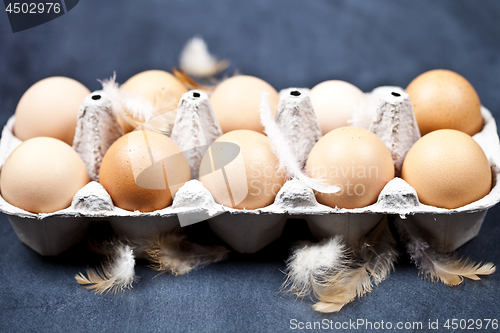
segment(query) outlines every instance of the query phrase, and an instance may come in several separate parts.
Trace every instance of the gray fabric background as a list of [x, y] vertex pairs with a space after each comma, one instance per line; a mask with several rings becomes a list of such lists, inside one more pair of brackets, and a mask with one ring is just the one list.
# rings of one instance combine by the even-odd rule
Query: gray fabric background
[[[249, 1], [158, 0], [116, 1], [83, 0], [70, 12], [42, 26], [14, 34], [10, 30], [6, 13], [0, 13], [0, 125], [13, 114], [18, 100], [26, 89], [40, 79], [55, 75], [74, 77], [93, 90], [99, 89], [98, 79], [108, 78], [116, 70], [119, 83], [140, 71], [156, 68], [168, 70], [178, 64], [178, 55], [187, 39], [201, 33], [214, 55], [231, 60], [230, 74], [235, 70], [263, 78], [279, 90], [290, 86], [309, 87], [328, 79], [345, 79], [367, 92], [380, 85], [396, 85], [404, 87], [421, 72], [436, 68], [447, 68], [462, 74], [474, 85], [483, 104], [500, 120], [500, 1], [372, 1], [269, 0]], [[77, 285], [73, 278], [76, 273], [98, 264], [101, 258], [88, 251], [84, 242], [60, 256], [51, 258], [40, 257], [18, 240], [5, 215], [0, 215], [0, 332], [107, 331], [112, 332], [290, 332], [290, 320], [343, 322], [360, 319], [376, 322], [424, 322], [439, 320], [441, 327], [446, 319], [500, 319], [500, 272], [476, 282], [467, 281], [455, 288], [423, 280], [405, 255], [401, 256], [395, 272], [368, 295], [347, 305], [339, 314], [322, 315], [314, 312], [308, 299], [301, 301], [278, 293], [289, 248], [297, 239], [311, 238], [304, 222], [299, 220], [289, 221], [282, 239], [254, 255], [232, 254], [229, 260], [197, 270], [185, 276], [159, 275], [140, 262], [136, 272], [141, 278], [131, 291], [116, 295], [96, 295]], [[491, 261], [500, 265], [500, 229], [497, 225], [500, 209], [498, 205], [489, 211], [479, 236], [459, 249], [458, 253], [479, 261]], [[188, 229], [194, 239], [212, 238], [205, 222]]]

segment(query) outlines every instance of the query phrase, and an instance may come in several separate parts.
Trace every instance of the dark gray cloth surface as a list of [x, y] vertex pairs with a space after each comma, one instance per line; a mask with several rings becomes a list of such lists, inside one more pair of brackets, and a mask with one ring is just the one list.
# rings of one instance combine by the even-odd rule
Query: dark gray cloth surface
[[[10, 30], [6, 14], [0, 14], [0, 124], [13, 114], [19, 98], [30, 85], [45, 77], [59, 75], [73, 77], [93, 90], [101, 88], [96, 79], [105, 79], [116, 71], [119, 83], [140, 71], [156, 68], [168, 70], [178, 64], [178, 56], [185, 42], [196, 34], [202, 34], [214, 55], [231, 60], [230, 74], [237, 69], [242, 73], [261, 77], [279, 89], [293, 86], [310, 87], [329, 78], [347, 80], [367, 92], [380, 85], [405, 86], [420, 73], [435, 68], [447, 68], [462, 74], [474, 85], [483, 103], [499, 121], [500, 115], [500, 1], [301, 1], [297, 0], [221, 1], [186, 0], [182, 1], [109, 1], [83, 0], [70, 12], [42, 26], [14, 34]], [[313, 312], [309, 299], [301, 300], [278, 294], [289, 249], [296, 240], [310, 237], [304, 221], [290, 220], [281, 239], [255, 255], [230, 254], [230, 260], [199, 269], [185, 276], [159, 275], [140, 262], [136, 271], [141, 278], [132, 290], [116, 295], [96, 295], [76, 284], [74, 274], [98, 264], [101, 258], [88, 251], [84, 242], [58, 257], [41, 257], [19, 241], [5, 215], [0, 215], [0, 332], [106, 331], [111, 332], [274, 332], [291, 330], [291, 319], [301, 322], [328, 320], [341, 323], [362, 319], [374, 322], [422, 322], [425, 332], [429, 321], [439, 320], [441, 332], [446, 319], [500, 319], [500, 273], [452, 287], [423, 280], [404, 253], [391, 276], [367, 295], [347, 305], [340, 313], [324, 315]], [[500, 229], [497, 225], [500, 209], [497, 205], [488, 212], [479, 236], [459, 249], [458, 253], [477, 261], [491, 261], [500, 265]], [[205, 222], [187, 229], [195, 239], [210, 234]]]

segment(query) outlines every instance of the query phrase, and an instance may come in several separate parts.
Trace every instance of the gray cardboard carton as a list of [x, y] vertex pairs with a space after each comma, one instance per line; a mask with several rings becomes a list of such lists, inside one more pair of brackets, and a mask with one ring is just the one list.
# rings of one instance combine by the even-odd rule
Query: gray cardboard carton
[[[83, 238], [90, 222], [94, 220], [107, 220], [118, 234], [133, 240], [153, 237], [162, 232], [167, 232], [193, 221], [207, 220], [214, 233], [238, 252], [245, 253], [254, 253], [280, 237], [288, 218], [302, 218], [306, 220], [313, 235], [319, 239], [341, 234], [350, 247], [388, 214], [416, 225], [423, 234], [434, 239], [444, 251], [453, 251], [477, 235], [488, 209], [500, 201], [500, 187], [496, 181], [499, 175], [500, 147], [494, 118], [486, 108], [482, 107], [484, 126], [481, 132], [472, 137], [480, 144], [489, 160], [494, 178], [492, 189], [484, 198], [460, 208], [450, 210], [428, 206], [419, 203], [415, 190], [400, 178], [395, 178], [388, 183], [380, 194], [377, 202], [367, 207], [354, 209], [331, 208], [318, 203], [312, 190], [296, 179], [288, 180], [278, 193], [273, 205], [255, 210], [238, 210], [219, 205], [199, 181], [194, 179], [184, 184], [176, 194], [172, 206], [151, 213], [129, 212], [114, 206], [110, 196], [98, 182], [92, 181], [76, 194], [70, 207], [50, 214], [34, 214], [10, 205], [0, 195], [0, 211], [6, 214], [20, 240], [35, 251], [44, 256], [59, 255]], [[4, 163], [11, 151], [21, 143], [11, 132], [16, 118], [12, 115], [3, 130], [0, 142], [0, 167]], [[103, 101], [87, 98], [84, 103], [99, 103]], [[105, 92], [99, 91], [91, 95], [99, 94], [105, 100]], [[206, 96], [201, 95], [202, 102], [206, 104]], [[193, 104], [197, 100], [189, 97]], [[280, 98], [288, 98], [283, 93]]]

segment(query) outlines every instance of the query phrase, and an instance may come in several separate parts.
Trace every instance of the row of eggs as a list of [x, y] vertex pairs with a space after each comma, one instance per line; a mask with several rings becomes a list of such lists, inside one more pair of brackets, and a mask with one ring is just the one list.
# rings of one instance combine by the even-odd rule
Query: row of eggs
[[[406, 90], [410, 96], [422, 137], [409, 151], [402, 168], [402, 178], [415, 188], [422, 203], [443, 208], [457, 208], [486, 196], [491, 187], [491, 175], [489, 163], [481, 148], [470, 136], [480, 131], [482, 126], [479, 99], [473, 87], [462, 76], [450, 71], [436, 70], [422, 74], [410, 83]], [[13, 205], [34, 213], [49, 213], [68, 207], [77, 191], [90, 181], [82, 160], [69, 145], [73, 140], [78, 107], [90, 91], [78, 82], [69, 78], [56, 77], [39, 81], [23, 95], [17, 107], [14, 134], [25, 142], [13, 151], [3, 166], [0, 176], [0, 190], [5, 200]], [[214, 142], [203, 158], [200, 168], [200, 180], [220, 204], [239, 209], [257, 209], [269, 205], [285, 181], [285, 173], [278, 168], [278, 161], [269, 141], [262, 131], [258, 109], [262, 89], [269, 92], [271, 105], [277, 106], [279, 96], [272, 86], [260, 79], [249, 76], [235, 76], [220, 83], [212, 93], [210, 99], [217, 118], [225, 134]], [[316, 143], [307, 160], [306, 169], [309, 176], [341, 187], [341, 191], [333, 194], [316, 193], [318, 201], [331, 207], [360, 208], [374, 203], [383, 187], [394, 177], [394, 167], [389, 150], [376, 135], [365, 129], [346, 125], [365, 96], [360, 89], [344, 81], [325, 81], [310, 90], [310, 99], [324, 136]], [[126, 210], [147, 212], [169, 207], [176, 191], [191, 178], [189, 166], [179, 147], [166, 135], [144, 130], [133, 130], [128, 123], [121, 123], [126, 133], [110, 147], [103, 158], [99, 181], [108, 192], [116, 206]], [[178, 101], [187, 88], [171, 74], [163, 71], [147, 71], [130, 78], [121, 88], [143, 96], [167, 111], [176, 109]], [[228, 180], [216, 173], [217, 157], [231, 154], [231, 146], [219, 143], [237, 144], [245, 168], [238, 170], [224, 170], [237, 180], [228, 189]], [[145, 170], [149, 167], [158, 168], [141, 181], [134, 174], [135, 169]], [[151, 164], [151, 156], [161, 163]], [[239, 192], [246, 195], [235, 201]]]
[[[406, 90], [410, 97], [420, 131], [424, 135], [434, 130], [446, 128], [455, 129], [473, 135], [481, 130], [482, 122], [479, 97], [471, 84], [459, 74], [446, 70], [433, 70], [420, 75], [410, 83]], [[57, 138], [71, 145], [75, 133], [77, 112], [82, 100], [91, 93], [84, 85], [70, 78], [52, 77], [40, 81], [29, 88], [18, 103], [14, 131], [19, 139], [24, 140], [39, 136], [47, 136]], [[268, 92], [271, 106], [277, 107], [279, 97], [278, 92], [266, 82], [258, 78], [244, 75], [229, 78], [218, 85], [212, 93], [210, 98], [215, 114], [224, 133], [237, 129], [246, 129], [263, 132], [258, 111], [262, 89]], [[356, 109], [360, 108], [366, 95], [357, 87], [347, 82], [338, 80], [330, 80], [320, 83], [311, 89], [309, 96], [323, 135], [336, 128], [348, 125]], [[137, 94], [152, 102], [156, 108], [163, 112], [174, 111], [182, 94], [188, 91], [185, 85], [167, 71], [151, 70], [137, 74], [125, 82], [119, 89]], [[125, 132], [129, 132], [135, 128], [122, 123]]]

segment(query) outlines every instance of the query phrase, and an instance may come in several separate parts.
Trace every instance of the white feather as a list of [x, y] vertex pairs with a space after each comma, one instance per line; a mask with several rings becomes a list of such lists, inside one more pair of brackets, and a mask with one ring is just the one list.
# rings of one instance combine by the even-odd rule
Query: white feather
[[135, 279], [135, 257], [133, 251], [129, 245], [123, 245], [117, 247], [117, 251], [115, 259], [112, 265], [109, 270], [111, 274], [116, 280], [116, 284], [123, 286], [130, 286]]
[[268, 99], [269, 92], [263, 91], [261, 96], [260, 109], [261, 122], [265, 129], [264, 131], [267, 135], [272, 143], [273, 149], [279, 160], [279, 166], [280, 170], [285, 170], [288, 177], [291, 178], [297, 178], [312, 189], [324, 193], [335, 193], [341, 190], [339, 186], [325, 184], [309, 177], [302, 171], [300, 161], [304, 160], [304, 156], [297, 156], [291, 148], [288, 142], [273, 118], [271, 110]]
[[110, 244], [109, 247], [114, 253], [105, 264], [102, 265], [102, 269], [87, 269], [87, 278], [81, 273], [77, 274], [75, 278], [79, 284], [84, 285], [86, 288], [91, 289], [100, 294], [111, 291], [115, 292], [124, 290], [132, 287], [132, 283], [137, 280], [135, 273], [135, 257], [132, 249], [130, 245], [119, 242], [115, 244]]
[[287, 278], [281, 289], [283, 289], [289, 286], [288, 290], [300, 297], [310, 294], [313, 290], [313, 286], [321, 283], [324, 276], [328, 276], [341, 268], [344, 264], [345, 245], [342, 243], [340, 235], [322, 241], [318, 243], [304, 242], [299, 243], [293, 250], [292, 254], [287, 261]]
[[129, 122], [138, 122], [143, 123], [149, 121], [155, 114], [154, 106], [149, 100], [137, 94], [120, 89], [119, 85], [116, 81], [116, 72], [110, 79], [101, 81], [104, 91], [109, 97], [111, 101], [113, 109], [117, 115]]
[[209, 52], [206, 44], [201, 37], [196, 36], [187, 42], [180, 56], [180, 66], [187, 74], [203, 78], [204, 77], [210, 77], [227, 68], [228, 64], [227, 60], [219, 61], [212, 55]]
[[108, 95], [108, 97], [112, 104], [112, 109], [118, 116], [121, 112], [122, 106], [119, 85], [116, 81], [116, 71], [111, 78], [102, 80], [98, 80], [101, 84], [104, 92]]

